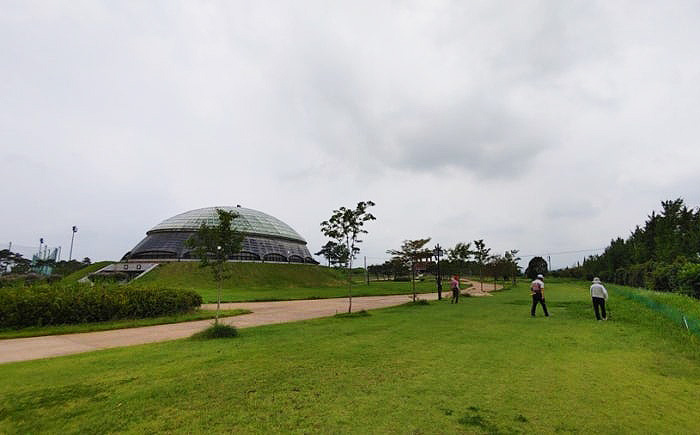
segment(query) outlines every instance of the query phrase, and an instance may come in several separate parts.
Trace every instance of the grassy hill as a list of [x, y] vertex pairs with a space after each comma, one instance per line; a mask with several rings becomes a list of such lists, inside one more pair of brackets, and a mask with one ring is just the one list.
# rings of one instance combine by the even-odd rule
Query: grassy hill
[[82, 268], [62, 278], [61, 282], [66, 283], [72, 283], [76, 282], [94, 272], [110, 264], [115, 263], [112, 261], [99, 261], [101, 262], [96, 262]]
[[[222, 282], [222, 301], [232, 302], [243, 301], [281, 300], [342, 297], [347, 296], [346, 277], [342, 271], [317, 265], [258, 263], [228, 263], [229, 277]], [[206, 302], [215, 302], [217, 297], [217, 285], [208, 269], [201, 268], [197, 262], [177, 262], [163, 264], [130, 285], [191, 289], [199, 292]], [[373, 282], [368, 286], [360, 281], [363, 277], [359, 275], [353, 289], [353, 295], [378, 295], [408, 293], [412, 290], [409, 282]], [[435, 292], [435, 282], [427, 281], [418, 285], [418, 292]]]
[[530, 318], [527, 285], [486, 297], [465, 298], [457, 306], [445, 301], [422, 305], [408, 305], [375, 311], [366, 317], [321, 319], [241, 330], [240, 338], [211, 341], [181, 340], [0, 366], [0, 433], [82, 432], [161, 432], [425, 433], [698, 433], [700, 416], [700, 348], [697, 338], [656, 311], [611, 290], [608, 322], [595, 322], [585, 283], [547, 284], [547, 300], [552, 317]]

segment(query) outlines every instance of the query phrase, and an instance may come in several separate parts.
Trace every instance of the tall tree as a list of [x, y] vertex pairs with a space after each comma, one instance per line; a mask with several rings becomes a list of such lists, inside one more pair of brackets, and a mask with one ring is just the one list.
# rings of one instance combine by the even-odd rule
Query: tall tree
[[504, 254], [504, 258], [506, 262], [507, 266], [508, 272], [511, 276], [513, 285], [517, 284], [516, 283], [516, 278], [519, 273], [519, 269], [518, 262], [522, 259], [517, 256], [520, 250], [514, 249], [515, 250], [506, 251]]
[[432, 238], [424, 238], [426, 239], [406, 240], [402, 243], [400, 250], [388, 250], [387, 252], [396, 259], [409, 267], [411, 271], [411, 278], [413, 294], [413, 300], [415, 303], [416, 299], [415, 274], [416, 264], [420, 261], [431, 256], [433, 251], [425, 247]]
[[321, 249], [321, 250], [313, 255], [321, 255], [325, 257], [328, 261], [329, 267], [333, 265], [345, 265], [347, 262], [349, 257], [348, 253], [347, 248], [345, 244], [337, 243], [333, 241], [328, 241]]
[[463, 271], [464, 269], [473, 258], [474, 253], [471, 249], [471, 242], [463, 243], [465, 242], [458, 242], [453, 248], [448, 250], [448, 260], [458, 267], [460, 271]]
[[487, 263], [487, 268], [491, 273], [494, 278], [494, 290], [497, 283], [498, 276], [503, 274], [505, 269], [505, 262], [504, 257], [498, 254], [488, 256]]
[[31, 260], [23, 258], [22, 254], [13, 252], [7, 249], [4, 249], [0, 251], [0, 273], [4, 273], [8, 270], [16, 274], [27, 274], [30, 270]]
[[526, 274], [528, 278], [534, 280], [538, 274], [543, 274], [543, 275], [547, 273], [548, 267], [546, 260], [543, 257], [537, 256], [531, 259], [526, 270]]
[[193, 249], [193, 255], [200, 260], [200, 266], [210, 269], [217, 286], [217, 306], [215, 324], [218, 324], [221, 300], [221, 289], [222, 281], [227, 277], [225, 264], [232, 256], [240, 251], [244, 237], [241, 233], [232, 227], [232, 222], [239, 217], [239, 213], [220, 209], [216, 209], [218, 216], [218, 223], [211, 227], [203, 223], [195, 234], [187, 240], [186, 245]]
[[483, 269], [485, 264], [489, 257], [490, 248], [486, 248], [485, 243], [482, 238], [474, 241], [475, 251], [473, 252], [475, 261], [476, 261], [479, 267], [479, 271], [480, 283], [481, 290], [483, 293]]
[[346, 262], [348, 286], [348, 299], [349, 301], [348, 312], [352, 311], [352, 287], [351, 276], [352, 262], [359, 251], [358, 244], [362, 242], [359, 238], [360, 234], [365, 234], [368, 232], [362, 228], [366, 222], [377, 219], [372, 214], [368, 212], [368, 208], [376, 204], [371, 201], [363, 201], [358, 203], [354, 210], [344, 207], [334, 210], [330, 219], [326, 221], [321, 222], [321, 231], [326, 236], [345, 246], [348, 257], [347, 264]]

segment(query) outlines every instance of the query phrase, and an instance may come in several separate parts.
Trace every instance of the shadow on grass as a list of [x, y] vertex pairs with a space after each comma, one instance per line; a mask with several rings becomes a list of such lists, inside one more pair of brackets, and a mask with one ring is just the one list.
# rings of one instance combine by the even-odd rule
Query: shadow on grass
[[[458, 423], [466, 427], [472, 427], [477, 428], [482, 432], [491, 434], [512, 433], [510, 434], [527, 433], [524, 427], [515, 427], [509, 426], [505, 427], [501, 427], [493, 421], [495, 419], [492, 411], [484, 410], [474, 406], [470, 406], [467, 411], [462, 417], [458, 419]], [[518, 414], [512, 421], [519, 425], [527, 424], [529, 420], [521, 414]]]
[[369, 312], [365, 310], [361, 310], [361, 311], [346, 313], [339, 313], [335, 314], [334, 318], [348, 318], [367, 317], [372, 315]]
[[203, 340], [223, 338], [232, 338], [238, 336], [238, 331], [235, 326], [219, 323], [217, 324], [213, 324], [204, 330], [197, 333], [191, 336], [192, 339], [199, 340]]

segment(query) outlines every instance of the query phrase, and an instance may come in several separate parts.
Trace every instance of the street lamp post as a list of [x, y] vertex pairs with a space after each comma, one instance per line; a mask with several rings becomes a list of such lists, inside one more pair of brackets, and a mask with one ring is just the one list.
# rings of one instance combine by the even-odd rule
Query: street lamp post
[[74, 239], [75, 233], [78, 231], [77, 226], [72, 226], [72, 233], [71, 244], [69, 254], [69, 259], [68, 261], [70, 262], [72, 258], [72, 254]]
[[436, 280], [438, 295], [438, 300], [441, 300], [442, 284], [441, 280], [440, 265], [440, 257], [442, 253], [442, 249], [438, 243], [435, 248], [434, 251], [434, 255], [436, 256], [437, 262], [437, 273]]

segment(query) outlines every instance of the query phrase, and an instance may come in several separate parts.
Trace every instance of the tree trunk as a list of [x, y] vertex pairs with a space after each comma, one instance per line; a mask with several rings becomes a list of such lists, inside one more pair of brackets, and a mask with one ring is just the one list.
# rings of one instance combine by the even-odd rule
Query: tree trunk
[[352, 287], [351, 278], [351, 265], [348, 269], [348, 290], [349, 304], [348, 313], [352, 313], [352, 298], [351, 285]]
[[216, 282], [218, 283], [217, 288], [217, 308], [215, 320], [215, 324], [218, 325], [219, 316], [221, 300], [221, 276], [220, 279]]
[[416, 296], [415, 279], [415, 265], [412, 265], [412, 274], [411, 281], [412, 279], [413, 298], [413, 302], [417, 301], [416, 300]]
[[479, 271], [480, 279], [480, 284], [481, 292], [483, 292], [483, 267], [480, 263]]

